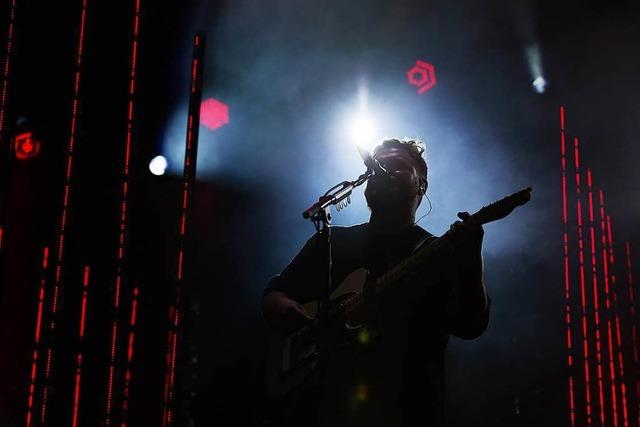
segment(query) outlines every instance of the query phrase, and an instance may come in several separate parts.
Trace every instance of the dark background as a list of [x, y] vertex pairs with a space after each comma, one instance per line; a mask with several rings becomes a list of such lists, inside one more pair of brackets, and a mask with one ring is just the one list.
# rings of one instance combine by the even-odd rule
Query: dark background
[[[596, 188], [605, 188], [616, 241], [630, 240], [635, 249], [640, 236], [636, 218], [640, 210], [638, 158], [640, 7], [632, 1], [348, 1], [236, 0], [232, 1], [143, 2], [131, 185], [128, 258], [122, 318], [126, 320], [133, 286], [140, 287], [140, 304], [129, 416], [130, 425], [155, 425], [160, 423], [168, 304], [173, 275], [192, 38], [196, 30], [208, 33], [204, 98], [213, 97], [229, 105], [231, 123], [214, 131], [201, 127], [197, 185], [190, 224], [186, 268], [188, 307], [179, 371], [181, 422], [192, 419], [199, 425], [259, 425], [263, 411], [261, 372], [265, 329], [259, 313], [262, 289], [314, 231], [299, 215], [318, 195], [338, 181], [355, 178], [363, 169], [348, 131], [360, 94], [368, 93], [368, 108], [376, 120], [379, 136], [416, 137], [426, 142], [432, 212], [419, 223], [433, 233], [441, 234], [461, 210], [472, 210], [526, 186], [535, 188], [532, 202], [505, 220], [486, 226], [485, 252], [486, 283], [493, 302], [490, 327], [480, 339], [470, 342], [452, 339], [447, 354], [447, 412], [450, 425], [566, 425], [568, 421], [567, 381], [562, 272], [562, 231], [560, 198], [559, 105], [567, 107], [568, 137], [581, 136], [583, 162], [592, 168]], [[8, 249], [2, 253], [2, 374], [0, 378], [0, 417], [9, 426], [24, 422], [41, 246], [53, 245], [61, 204], [65, 144], [69, 136], [73, 65], [81, 2], [47, 2], [18, 0], [15, 51], [10, 79], [7, 129], [2, 141], [3, 214]], [[81, 91], [81, 107], [64, 275], [64, 290], [51, 417], [61, 423], [69, 423], [82, 265], [92, 265], [81, 422], [98, 426], [102, 417], [116, 249], [120, 167], [125, 136], [129, 49], [133, 3], [90, 2]], [[41, 156], [28, 162], [7, 160], [10, 136], [28, 126], [44, 144]], [[436, 67], [437, 85], [423, 96], [406, 82], [406, 71], [419, 59]], [[337, 225], [367, 221], [367, 210], [358, 191], [350, 208], [335, 216]], [[548, 89], [543, 95], [532, 91], [530, 46], [536, 46]], [[158, 153], [169, 160], [169, 173], [161, 177], [150, 175], [147, 164]], [[8, 2], [3, 2], [2, 23], [6, 29]], [[428, 212], [423, 202], [418, 217]]]

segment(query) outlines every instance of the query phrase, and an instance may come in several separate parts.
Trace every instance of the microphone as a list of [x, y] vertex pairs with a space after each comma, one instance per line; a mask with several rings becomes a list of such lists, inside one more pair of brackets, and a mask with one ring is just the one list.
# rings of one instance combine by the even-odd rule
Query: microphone
[[367, 171], [372, 171], [376, 175], [390, 177], [389, 173], [369, 152], [369, 151], [362, 148], [358, 146], [357, 149], [364, 163], [367, 168]]

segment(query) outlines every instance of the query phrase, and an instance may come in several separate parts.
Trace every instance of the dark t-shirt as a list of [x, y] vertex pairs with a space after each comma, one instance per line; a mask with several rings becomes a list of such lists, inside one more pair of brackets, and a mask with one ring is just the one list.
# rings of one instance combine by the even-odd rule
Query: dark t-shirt
[[[384, 291], [375, 325], [375, 338], [366, 344], [345, 352], [330, 363], [323, 381], [324, 386], [309, 392], [300, 399], [293, 424], [317, 417], [321, 426], [401, 426], [418, 423], [425, 426], [443, 426], [444, 354], [449, 335], [445, 313], [452, 284], [450, 279], [451, 251], [445, 251], [418, 271]], [[352, 227], [332, 227], [333, 288], [337, 287], [349, 273], [364, 266], [375, 279], [420, 247], [436, 238], [415, 224], [392, 236], [371, 233], [367, 223]], [[265, 291], [278, 290], [300, 303], [320, 299], [326, 284], [324, 248], [314, 235], [281, 274], [272, 278]]]

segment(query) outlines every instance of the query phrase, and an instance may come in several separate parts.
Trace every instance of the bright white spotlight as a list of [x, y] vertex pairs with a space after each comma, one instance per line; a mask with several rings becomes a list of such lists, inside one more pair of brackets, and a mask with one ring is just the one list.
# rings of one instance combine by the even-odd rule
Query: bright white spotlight
[[373, 118], [365, 113], [361, 113], [353, 119], [350, 125], [349, 133], [351, 141], [362, 148], [369, 149], [371, 145], [375, 142], [374, 139], [376, 135], [376, 127]]
[[155, 157], [151, 160], [149, 164], [149, 168], [152, 174], [159, 176], [164, 174], [166, 169], [168, 165], [166, 158], [160, 155]]
[[547, 81], [541, 76], [539, 76], [533, 80], [532, 85], [536, 93], [540, 94], [544, 93], [547, 85]]

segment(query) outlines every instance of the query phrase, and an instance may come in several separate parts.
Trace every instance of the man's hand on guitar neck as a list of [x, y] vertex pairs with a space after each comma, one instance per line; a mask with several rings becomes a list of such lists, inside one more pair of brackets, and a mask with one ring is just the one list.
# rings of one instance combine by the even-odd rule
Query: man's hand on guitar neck
[[263, 301], [263, 314], [267, 322], [272, 328], [281, 333], [287, 335], [303, 327], [313, 320], [299, 303], [289, 298], [283, 293], [279, 291], [272, 291], [266, 295]]
[[456, 215], [463, 221], [456, 221], [450, 226], [450, 230], [455, 233], [454, 241], [457, 251], [464, 253], [481, 253], [484, 231], [482, 226], [473, 222], [471, 215], [467, 212], [460, 212]]

